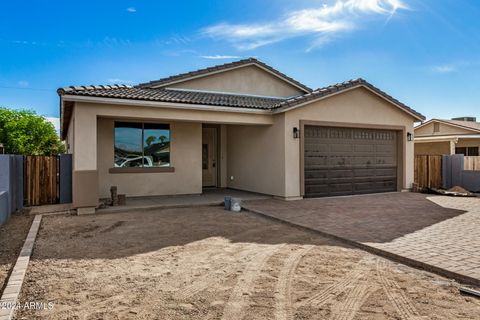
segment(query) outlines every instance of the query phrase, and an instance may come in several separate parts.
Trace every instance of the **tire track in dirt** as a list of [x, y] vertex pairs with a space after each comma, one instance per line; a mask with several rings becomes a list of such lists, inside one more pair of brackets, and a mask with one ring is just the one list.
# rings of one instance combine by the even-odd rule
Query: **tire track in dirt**
[[385, 275], [386, 261], [377, 259], [376, 267], [377, 275], [384, 291], [387, 297], [393, 305], [397, 311], [402, 320], [416, 320], [424, 318], [421, 317], [413, 304], [401, 288], [396, 281], [388, 279]]
[[[176, 293], [176, 298], [184, 300], [189, 298], [209, 288], [210, 287], [214, 287], [225, 279], [229, 275], [235, 272], [237, 268], [237, 264], [228, 264], [225, 268], [221, 269], [216, 269], [224, 273], [220, 277], [218, 273], [209, 272], [189, 285], [184, 287]], [[239, 255], [235, 256], [236, 261], [246, 259], [250, 259], [258, 251], [254, 248], [246, 248], [245, 250], [241, 251]], [[221, 254], [217, 254], [211, 257], [212, 262], [217, 259], [221, 259], [223, 255]]]
[[340, 302], [333, 306], [332, 311], [332, 315], [331, 319], [336, 320], [352, 320], [370, 295], [372, 293], [377, 290], [377, 287], [372, 287], [367, 278], [360, 283], [356, 285], [350, 290], [346, 296], [345, 301]]
[[317, 307], [319, 307], [325, 304], [335, 297], [339, 295], [347, 289], [351, 285], [357, 282], [364, 275], [365, 271], [365, 264], [372, 261], [372, 257], [365, 257], [359, 261], [357, 265], [344, 279], [329, 286], [323, 290], [310, 297], [299, 303], [299, 306], [304, 306], [311, 305]]
[[242, 319], [242, 311], [247, 304], [250, 298], [250, 294], [253, 289], [255, 280], [260, 274], [267, 260], [279, 250], [286, 245], [281, 245], [277, 246], [266, 246], [262, 247], [247, 265], [238, 280], [225, 306], [221, 320], [222, 319], [226, 320], [237, 319]]
[[293, 309], [291, 295], [291, 290], [293, 278], [297, 268], [303, 256], [305, 256], [315, 246], [309, 245], [301, 248], [295, 252], [291, 253], [287, 258], [279, 274], [278, 281], [275, 290], [275, 318], [278, 320], [285, 320], [293, 318]]

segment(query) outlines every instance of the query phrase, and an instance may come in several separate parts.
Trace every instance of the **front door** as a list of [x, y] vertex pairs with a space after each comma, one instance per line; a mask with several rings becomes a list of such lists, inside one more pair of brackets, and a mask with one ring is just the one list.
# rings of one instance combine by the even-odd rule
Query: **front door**
[[217, 128], [205, 127], [202, 133], [202, 173], [203, 187], [216, 187], [217, 185]]

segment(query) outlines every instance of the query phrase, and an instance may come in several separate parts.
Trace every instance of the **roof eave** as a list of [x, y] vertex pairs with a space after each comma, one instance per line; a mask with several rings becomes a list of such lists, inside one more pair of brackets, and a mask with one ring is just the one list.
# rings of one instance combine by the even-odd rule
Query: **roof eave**
[[347, 88], [341, 89], [319, 97], [297, 103], [287, 104], [284, 106], [274, 110], [274, 113], [280, 113], [289, 111], [317, 101], [319, 101], [333, 96], [353, 90], [362, 87], [366, 89], [375, 94], [381, 98], [393, 104], [398, 107], [401, 111], [405, 112], [411, 116], [415, 119], [419, 121], [425, 120], [425, 117], [421, 114], [409, 111], [406, 106], [401, 105], [394, 99], [392, 99], [385, 95], [380, 92], [371, 85], [362, 82]]
[[459, 124], [453, 123], [450, 122], [445, 120], [433, 118], [429, 120], [414, 128], [414, 130], [420, 129], [421, 128], [433, 122], [439, 122], [448, 125], [471, 131], [480, 133], [480, 129], [476, 129], [471, 127], [464, 126]]
[[205, 111], [230, 112], [260, 114], [270, 114], [272, 113], [271, 109], [247, 107], [240, 107], [216, 105], [189, 103], [168, 102], [160, 101], [154, 101], [134, 99], [113, 98], [73, 95], [64, 95], [63, 97], [64, 101], [77, 102], [95, 102], [105, 104], [130, 105], [134, 106], [157, 107], [187, 109]]

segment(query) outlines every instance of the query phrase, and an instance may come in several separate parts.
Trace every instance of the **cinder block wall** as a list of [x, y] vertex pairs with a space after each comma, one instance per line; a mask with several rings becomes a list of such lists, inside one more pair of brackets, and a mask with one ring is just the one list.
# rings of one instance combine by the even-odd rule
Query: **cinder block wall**
[[13, 212], [23, 207], [23, 156], [7, 155], [0, 155], [0, 224], [5, 223], [10, 217]]

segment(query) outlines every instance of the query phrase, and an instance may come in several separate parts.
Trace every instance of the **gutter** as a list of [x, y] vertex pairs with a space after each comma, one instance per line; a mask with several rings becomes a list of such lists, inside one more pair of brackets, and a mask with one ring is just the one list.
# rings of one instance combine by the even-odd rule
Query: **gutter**
[[74, 102], [92, 102], [108, 104], [125, 105], [165, 108], [173, 108], [189, 110], [212, 111], [217, 111], [237, 113], [264, 114], [272, 114], [271, 110], [236, 107], [232, 107], [213, 105], [192, 104], [171, 102], [165, 102], [142, 100], [119, 99], [113, 98], [107, 98], [83, 96], [71, 95], [62, 95], [63, 99]]
[[434, 142], [451, 141], [458, 142], [459, 139], [480, 139], [480, 134], [476, 135], [463, 135], [459, 136], [459, 135], [431, 137], [416, 137], [414, 138], [414, 142], [420, 142], [418, 143], [427, 142]]

